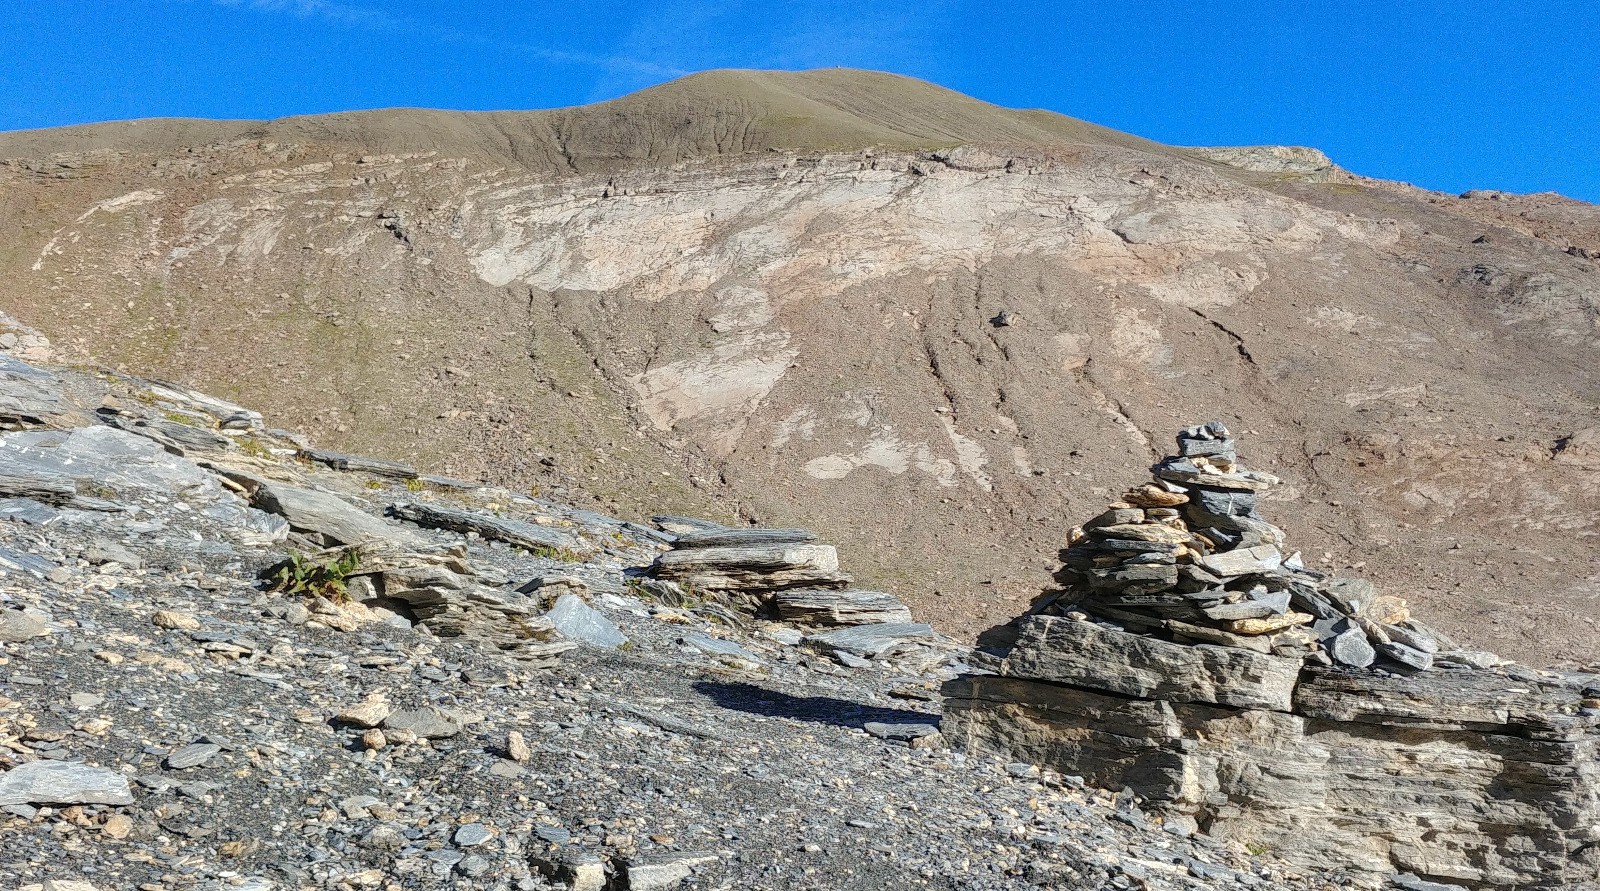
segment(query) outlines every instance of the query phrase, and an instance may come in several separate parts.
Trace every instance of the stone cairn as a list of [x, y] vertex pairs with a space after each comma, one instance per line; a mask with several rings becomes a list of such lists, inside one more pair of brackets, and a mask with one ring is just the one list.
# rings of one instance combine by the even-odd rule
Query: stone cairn
[[1298, 552], [1285, 554], [1284, 533], [1258, 513], [1260, 498], [1279, 478], [1239, 465], [1232, 436], [1221, 422], [1213, 421], [1183, 430], [1177, 435], [1178, 453], [1153, 465], [1153, 481], [1130, 490], [1100, 515], [1072, 531], [1060, 576], [1065, 588], [1038, 611], [1048, 614], [1079, 611], [1134, 632], [1186, 643], [1206, 643], [1360, 669], [1378, 664], [1399, 670], [1491, 667], [1501, 661], [1489, 654], [1462, 650], [1444, 635], [1411, 617], [1405, 599], [1379, 593], [1364, 579], [1332, 578], [1304, 566]]
[[670, 536], [670, 549], [659, 556], [648, 570], [651, 578], [677, 586], [676, 597], [720, 598], [746, 613], [807, 625], [899, 625], [912, 622], [907, 605], [889, 593], [851, 589], [852, 577], [841, 571], [836, 547], [818, 542], [815, 533], [801, 529], [737, 528], [689, 518], [657, 516], [654, 522]]
[[1258, 513], [1258, 499], [1277, 479], [1239, 466], [1227, 428], [1216, 421], [1182, 431], [1178, 454], [1154, 465], [1155, 482], [1137, 487], [1072, 535], [1060, 577], [1064, 589], [988, 638], [968, 672], [945, 684], [942, 733], [954, 748], [1039, 764], [1139, 798], [1145, 811], [1179, 834], [1201, 832], [1320, 870], [1342, 870], [1365, 887], [1393, 878], [1400, 888], [1589, 890], [1600, 881], [1600, 674], [1537, 672], [1484, 653], [1464, 651], [1410, 616], [1404, 602], [1358, 580], [1326, 577], [1284, 553], [1283, 534]]

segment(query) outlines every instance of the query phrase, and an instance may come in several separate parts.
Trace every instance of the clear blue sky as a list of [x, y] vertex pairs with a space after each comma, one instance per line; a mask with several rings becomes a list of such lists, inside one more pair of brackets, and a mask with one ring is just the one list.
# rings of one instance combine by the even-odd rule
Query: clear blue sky
[[810, 0], [806, 2], [567, 0], [409, 0], [21, 0], [0, 4], [0, 130], [149, 116], [259, 117], [403, 105], [464, 109], [540, 108], [604, 100], [692, 71], [719, 67], [802, 68], [844, 65], [912, 74], [1003, 105], [1048, 108], [1172, 144], [1274, 144], [1317, 145], [1351, 170], [1452, 192], [1476, 187], [1559, 192], [1600, 202], [1600, 19], [1592, 0], [1322, 2], [1076, 2]]

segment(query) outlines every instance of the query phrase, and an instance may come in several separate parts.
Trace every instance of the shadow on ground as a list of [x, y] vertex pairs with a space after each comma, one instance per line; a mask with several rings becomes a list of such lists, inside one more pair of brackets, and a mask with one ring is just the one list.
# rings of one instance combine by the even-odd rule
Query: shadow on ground
[[909, 710], [875, 707], [837, 698], [796, 696], [747, 683], [710, 681], [695, 682], [694, 689], [723, 708], [769, 717], [788, 718], [861, 730], [868, 722], [939, 724], [939, 715]]

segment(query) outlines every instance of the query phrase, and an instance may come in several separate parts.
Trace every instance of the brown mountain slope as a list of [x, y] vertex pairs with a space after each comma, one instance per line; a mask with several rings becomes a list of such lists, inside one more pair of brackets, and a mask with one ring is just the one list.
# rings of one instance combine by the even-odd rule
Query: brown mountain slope
[[1600, 580], [1600, 374], [1595, 369], [1600, 273], [1590, 255], [1600, 209], [1551, 197], [1457, 198], [1346, 175], [1305, 151], [1196, 152], [1167, 148], [1048, 113], [1007, 111], [893, 75], [831, 71], [796, 74], [711, 72], [596, 107], [525, 113], [374, 112], [256, 123], [147, 122], [1, 136], [0, 198], [0, 306], [54, 336], [69, 352], [187, 380], [262, 408], [333, 446], [404, 458], [502, 482], [579, 490], [624, 515], [692, 511], [821, 529], [866, 583], [894, 589], [949, 630], [973, 630], [1016, 613], [1046, 585], [1067, 529], [1136, 479], [1178, 425], [1217, 416], [1241, 431], [1247, 460], [1290, 481], [1265, 508], [1313, 561], [1336, 568], [1353, 563], [1470, 642], [1534, 661], [1597, 657]]
[[57, 153], [107, 151], [170, 155], [237, 140], [338, 147], [369, 154], [441, 151], [455, 156], [512, 162], [531, 171], [594, 171], [637, 162], [670, 163], [689, 159], [781, 149], [804, 151], [852, 150], [872, 146], [901, 149], [934, 149], [987, 140], [1042, 146], [1090, 143], [1168, 152], [1157, 143], [1050, 112], [1007, 110], [923, 81], [881, 72], [832, 69], [804, 72], [725, 70], [696, 74], [605, 103], [564, 109], [479, 113], [405, 108], [284, 118], [272, 121], [216, 121], [185, 119], [149, 119], [0, 134], [0, 158], [44, 158]]

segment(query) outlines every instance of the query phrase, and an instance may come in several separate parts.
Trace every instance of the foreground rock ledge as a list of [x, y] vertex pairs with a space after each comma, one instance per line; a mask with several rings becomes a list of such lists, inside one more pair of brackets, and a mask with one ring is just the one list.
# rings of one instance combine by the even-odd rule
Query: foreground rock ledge
[[1198, 829], [1315, 868], [1346, 867], [1379, 878], [1398, 871], [1477, 888], [1591, 889], [1600, 878], [1600, 775], [1595, 718], [1582, 715], [1582, 690], [1508, 671], [1430, 672], [1404, 677], [1312, 666], [1292, 677], [1288, 689], [1271, 656], [1265, 667], [1218, 661], [1218, 653], [1237, 658], [1243, 651], [1166, 643], [1068, 618], [1036, 616], [1023, 620], [1021, 635], [996, 676], [963, 676], [947, 684], [943, 732], [958, 750], [1005, 753], [1113, 788], [1128, 788], [1171, 818], [1192, 820]]

